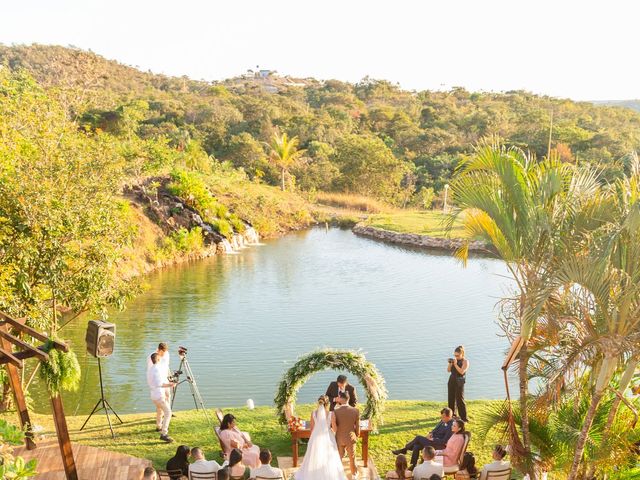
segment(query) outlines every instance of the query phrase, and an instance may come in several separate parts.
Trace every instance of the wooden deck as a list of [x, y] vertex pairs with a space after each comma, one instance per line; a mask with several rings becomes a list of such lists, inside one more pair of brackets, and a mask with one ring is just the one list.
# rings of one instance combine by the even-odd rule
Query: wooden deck
[[[362, 460], [356, 457], [356, 461], [359, 475], [358, 480], [379, 480], [379, 476], [372, 458], [369, 456], [368, 463], [368, 468], [364, 466]], [[297, 471], [299, 467], [293, 468], [293, 461], [292, 457], [279, 457], [277, 459], [278, 467], [282, 469], [286, 479], [287, 478]], [[348, 478], [350, 478], [350, 469], [348, 457], [343, 458], [343, 466]], [[299, 457], [299, 465], [301, 465], [304, 457]]]
[[[137, 480], [141, 478], [144, 468], [151, 465], [150, 461], [85, 445], [72, 444], [79, 480]], [[57, 440], [40, 441], [36, 450], [27, 450], [24, 446], [14, 449], [14, 454], [22, 456], [26, 461], [36, 458], [38, 475], [32, 478], [39, 480], [66, 480]]]

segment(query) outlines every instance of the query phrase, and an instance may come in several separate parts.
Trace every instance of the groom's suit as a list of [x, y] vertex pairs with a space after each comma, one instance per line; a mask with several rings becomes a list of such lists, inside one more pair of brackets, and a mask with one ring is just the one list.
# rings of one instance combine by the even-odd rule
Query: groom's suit
[[[334, 411], [336, 404], [335, 400], [339, 395], [340, 390], [337, 381], [332, 381], [328, 387], [325, 394], [330, 400], [330, 411]], [[348, 384], [345, 386], [345, 390], [349, 395], [349, 406], [355, 407], [357, 403], [357, 394], [355, 389], [352, 385]]]
[[346, 449], [349, 456], [351, 471], [352, 475], [357, 472], [355, 458], [355, 448], [360, 432], [360, 413], [358, 409], [349, 405], [344, 405], [336, 408], [333, 413], [334, 417], [336, 432], [336, 440], [340, 457], [343, 458]]

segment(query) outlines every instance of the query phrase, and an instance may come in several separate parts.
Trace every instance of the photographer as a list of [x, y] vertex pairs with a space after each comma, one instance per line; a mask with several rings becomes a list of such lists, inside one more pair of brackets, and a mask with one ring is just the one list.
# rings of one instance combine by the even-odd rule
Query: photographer
[[[160, 342], [157, 349], [154, 353], [158, 355], [158, 362], [161, 367], [163, 371], [163, 379], [167, 380], [171, 376], [170, 367], [170, 356], [167, 343]], [[150, 354], [147, 358], [147, 374], [153, 365]], [[165, 394], [168, 401], [170, 401], [171, 389], [166, 389]]]
[[469, 367], [469, 362], [465, 357], [464, 347], [461, 345], [454, 350], [454, 358], [449, 358], [448, 361], [447, 371], [451, 373], [448, 382], [448, 404], [450, 409], [463, 421], [468, 422], [466, 406], [464, 399], [464, 388], [466, 381], [466, 373]]
[[168, 435], [168, 430], [171, 417], [171, 407], [166, 392], [176, 385], [172, 382], [168, 382], [165, 367], [161, 364], [157, 353], [153, 353], [150, 357], [152, 364], [147, 373], [147, 380], [150, 391], [150, 396], [156, 407], [156, 422], [157, 428], [160, 432], [160, 439], [168, 443], [174, 442]]

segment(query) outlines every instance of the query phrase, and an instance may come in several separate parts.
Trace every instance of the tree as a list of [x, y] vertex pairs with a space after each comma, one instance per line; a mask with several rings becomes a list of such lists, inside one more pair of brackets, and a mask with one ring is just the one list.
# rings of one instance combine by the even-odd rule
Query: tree
[[269, 145], [271, 149], [270, 158], [273, 163], [281, 169], [281, 190], [285, 192], [285, 176], [297, 160], [302, 156], [305, 151], [298, 149], [298, 138], [296, 137], [289, 139], [286, 132], [281, 134], [277, 132], [274, 135], [270, 144]]
[[[529, 418], [528, 364], [532, 353], [530, 340], [547, 301], [559, 286], [555, 272], [559, 260], [572, 255], [581, 248], [586, 234], [599, 226], [603, 217], [599, 210], [603, 206], [598, 200], [599, 187], [592, 171], [576, 172], [570, 165], [561, 163], [556, 157], [538, 162], [518, 148], [507, 148], [495, 139], [481, 142], [476, 148], [474, 154], [463, 161], [452, 184], [452, 198], [457, 207], [450, 219], [461, 218], [468, 240], [481, 239], [490, 245], [494, 253], [504, 261], [516, 284], [518, 333], [524, 342], [518, 357], [522, 446], [522, 452], [516, 451], [516, 458], [521, 454], [522, 469], [533, 475]], [[464, 263], [469, 256], [466, 244], [455, 253]], [[517, 444], [518, 438], [516, 430], [512, 428], [513, 441]]]
[[339, 141], [332, 159], [340, 169], [341, 175], [336, 184], [337, 188], [346, 191], [375, 197], [384, 200], [397, 203], [401, 200], [402, 182], [407, 169], [403, 162], [394, 156], [391, 150], [378, 138], [368, 135], [347, 135]]
[[0, 69], [0, 281], [0, 308], [18, 317], [27, 317], [28, 324], [48, 331], [55, 339], [62, 309], [69, 311], [75, 316], [84, 311], [106, 314], [108, 305], [122, 306], [132, 292], [132, 284], [118, 271], [122, 248], [131, 244], [133, 232], [126, 224], [127, 206], [117, 198], [123, 177], [124, 162], [114, 147], [111, 137], [105, 134], [87, 135], [79, 130], [76, 124], [67, 119], [64, 110], [25, 74], [13, 74]]
[[[564, 257], [559, 269], [559, 278], [566, 285], [577, 292], [576, 297], [579, 305], [570, 321], [574, 321], [574, 334], [568, 337], [572, 340], [565, 348], [566, 360], [559, 371], [561, 378], [585, 365], [589, 367], [589, 384], [590, 402], [576, 443], [574, 455], [568, 479], [574, 480], [578, 477], [586, 443], [599, 406], [611, 384], [617, 371], [623, 371], [623, 382], [628, 383], [638, 363], [637, 353], [640, 349], [640, 162], [636, 160], [632, 167], [632, 175], [616, 183], [609, 198], [608, 207], [615, 215], [613, 221], [608, 222], [584, 254]], [[611, 428], [615, 414], [613, 409], [606, 427]]]

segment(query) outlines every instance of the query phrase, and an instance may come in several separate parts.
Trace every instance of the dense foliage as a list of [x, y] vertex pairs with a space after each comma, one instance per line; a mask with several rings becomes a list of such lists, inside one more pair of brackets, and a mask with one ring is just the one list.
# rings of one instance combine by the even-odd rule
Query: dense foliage
[[[638, 434], [636, 430], [638, 399], [633, 399], [632, 388], [638, 381], [640, 341], [640, 160], [632, 155], [629, 173], [614, 183], [602, 185], [593, 169], [586, 165], [576, 166], [562, 161], [557, 154], [539, 160], [517, 148], [508, 148], [496, 142], [485, 141], [478, 145], [474, 153], [461, 166], [452, 184], [453, 196], [458, 208], [452, 218], [459, 218], [468, 239], [482, 239], [493, 247], [493, 253], [503, 260], [514, 281], [514, 295], [504, 299], [501, 319], [506, 334], [516, 347], [514, 360], [519, 374], [519, 409], [507, 403], [504, 409], [493, 412], [482, 422], [488, 430], [499, 429], [510, 443], [516, 466], [533, 476], [540, 470], [555, 472], [570, 480], [598, 478], [630, 469], [638, 464]], [[456, 254], [465, 262], [469, 252], [463, 247]]]
[[311, 190], [334, 190], [365, 194], [402, 204], [423, 188], [433, 188], [438, 194], [456, 166], [480, 138], [496, 134], [511, 144], [525, 147], [542, 157], [549, 149], [549, 131], [552, 127], [551, 146], [565, 162], [594, 165], [603, 170], [601, 180], [619, 179], [628, 166], [628, 154], [640, 147], [640, 114], [631, 110], [534, 95], [520, 90], [503, 93], [469, 92], [459, 87], [446, 92], [407, 92], [388, 82], [366, 78], [355, 85], [337, 81], [295, 80], [273, 76], [263, 80], [247, 75], [214, 84], [145, 73], [76, 49], [35, 45], [29, 47], [0, 47], [0, 63], [29, 70], [42, 85], [54, 88], [64, 105], [89, 129], [114, 133], [133, 132], [129, 139], [140, 151], [151, 138], [182, 152], [190, 150], [199, 154], [186, 157], [205, 169], [208, 155], [243, 168], [251, 178], [257, 178], [274, 185], [282, 184], [282, 169], [269, 160], [270, 144], [277, 129], [299, 139], [299, 148], [306, 150], [295, 166], [286, 166], [299, 188]]

